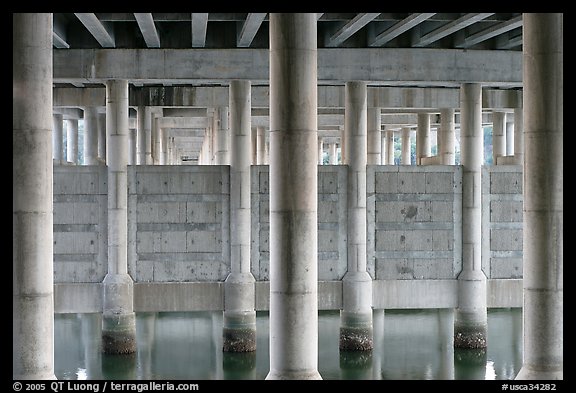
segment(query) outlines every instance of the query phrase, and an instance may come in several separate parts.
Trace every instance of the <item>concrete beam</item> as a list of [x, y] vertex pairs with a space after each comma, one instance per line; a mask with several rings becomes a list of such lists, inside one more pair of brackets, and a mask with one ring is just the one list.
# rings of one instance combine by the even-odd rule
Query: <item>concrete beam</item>
[[205, 46], [206, 36], [208, 17], [208, 13], [191, 13], [191, 27], [192, 47], [196, 48], [200, 47], [201, 48]]
[[238, 35], [237, 40], [237, 47], [249, 47], [259, 29], [267, 14], [268, 13], [248, 13], [247, 17], [242, 26]]
[[497, 24], [478, 32], [467, 37], [460, 43], [455, 45], [458, 48], [468, 48], [479, 43], [514, 29], [522, 26], [522, 15], [520, 15], [505, 22]]
[[330, 37], [328, 41], [325, 45], [327, 47], [337, 47], [353, 35], [363, 27], [367, 25], [371, 21], [381, 13], [359, 13], [359, 14], [343, 26], [335, 33]]
[[369, 43], [369, 47], [375, 47], [384, 46], [384, 45], [398, 36], [426, 20], [435, 15], [437, 13], [412, 13], [406, 18], [396, 23], [372, 39]]
[[[322, 84], [341, 83], [351, 80], [360, 80], [380, 84], [444, 86], [456, 87], [465, 82], [481, 83], [485, 86], [521, 87], [522, 83], [522, 53], [517, 51], [504, 51], [444, 49], [373, 48], [357, 49], [342, 48], [336, 51], [331, 49], [318, 49], [318, 82]], [[53, 49], [54, 83], [69, 83], [73, 81], [88, 83], [100, 83], [109, 79], [127, 79], [132, 82], [151, 83], [197, 84], [210, 82], [219, 83], [239, 78], [248, 79], [255, 83], [269, 83], [269, 49], [205, 49], [201, 50], [185, 49], [65, 49]]]
[[115, 48], [115, 43], [114, 32], [111, 25], [106, 25], [98, 19], [94, 13], [75, 13], [75, 15], [99, 43], [103, 48]]
[[423, 47], [466, 27], [490, 16], [494, 13], [468, 13], [452, 22], [446, 24], [421, 37], [417, 42], [413, 43], [413, 47]]
[[151, 13], [133, 13], [143, 37], [146, 43], [147, 47], [152, 48], [160, 48], [160, 41], [158, 33]]
[[211, 122], [208, 121], [206, 117], [162, 117], [158, 119], [158, 126], [161, 128], [185, 128], [202, 129], [207, 127]]

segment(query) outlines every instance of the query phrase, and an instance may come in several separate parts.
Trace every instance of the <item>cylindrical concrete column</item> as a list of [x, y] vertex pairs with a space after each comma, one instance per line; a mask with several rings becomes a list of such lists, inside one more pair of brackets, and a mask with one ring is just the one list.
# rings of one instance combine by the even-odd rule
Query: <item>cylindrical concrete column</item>
[[104, 300], [103, 305], [102, 334], [102, 348], [104, 353], [117, 354], [132, 353], [136, 351], [136, 338], [135, 315], [133, 311], [133, 281], [128, 273], [127, 254], [127, 200], [128, 128], [128, 80], [108, 80], [106, 84], [106, 125], [108, 144], [107, 155], [108, 173], [108, 272], [103, 281]]
[[159, 125], [159, 118], [163, 116], [160, 109], [160, 112], [153, 111], [151, 114], [151, 150], [152, 160], [154, 165], [159, 165], [161, 158], [161, 131]]
[[85, 107], [84, 110], [84, 165], [98, 165], [98, 112], [96, 107]]
[[266, 146], [265, 129], [263, 126], [259, 126], [256, 128], [257, 132], [257, 165], [265, 165]]
[[525, 125], [524, 130], [524, 165], [523, 210], [524, 216], [523, 247], [523, 290], [524, 340], [523, 365], [516, 379], [533, 379], [540, 380], [563, 379], [563, 181], [563, 13], [524, 13], [523, 18], [523, 80], [524, 84], [523, 95]]
[[213, 128], [216, 134], [215, 163], [217, 165], [230, 165], [230, 139], [231, 137], [229, 129], [229, 107], [218, 107], [214, 109]]
[[324, 149], [323, 138], [319, 137], [318, 140], [318, 165], [323, 165], [323, 151]]
[[384, 165], [388, 165], [388, 155], [387, 132], [386, 126], [385, 125], [385, 129], [381, 134], [381, 164]]
[[506, 156], [513, 156], [514, 154], [514, 124], [513, 119], [510, 119], [511, 115], [507, 113], [506, 118], [505, 133], [505, 137], [506, 143], [505, 141], [506, 149]]
[[342, 279], [343, 291], [343, 307], [340, 314], [340, 337], [339, 346], [341, 350], [351, 350], [358, 351], [371, 350], [373, 346], [372, 307], [372, 279], [366, 270], [367, 258], [366, 246], [367, 242], [366, 229], [367, 208], [366, 191], [367, 139], [367, 89], [366, 82], [346, 82], [345, 89], [345, 119], [346, 141], [348, 148], [347, 160], [348, 170], [348, 181], [347, 204], [348, 208], [347, 231], [348, 235], [347, 272]]
[[368, 108], [367, 113], [367, 161], [367, 165], [381, 165], [381, 155], [382, 151], [381, 138], [381, 108]]
[[53, 281], [53, 194], [52, 130], [53, 124], [52, 109], [52, 69], [52, 28], [53, 18], [51, 13], [13, 13], [13, 133], [13, 275], [13, 364], [12, 371], [14, 380], [54, 379], [54, 314]]
[[338, 164], [337, 149], [337, 144], [333, 142], [329, 144], [329, 151], [328, 149], [329, 155], [329, 164], [332, 165], [336, 165]]
[[251, 159], [252, 165], [257, 165], [257, 132], [255, 127], [251, 127]]
[[[167, 160], [168, 154], [168, 134], [169, 129], [158, 127], [159, 143], [159, 148], [160, 152], [159, 159], [159, 164], [162, 165], [166, 165], [168, 164]], [[159, 119], [158, 121], [157, 119], [158, 123], [159, 125]]]
[[136, 165], [137, 159], [137, 129], [129, 129], [128, 136], [128, 165]]
[[63, 114], [53, 114], [53, 136], [52, 140], [53, 146], [53, 157], [54, 163], [58, 164], [62, 164], [63, 160]]
[[146, 165], [146, 141], [145, 122], [146, 110], [144, 105], [140, 105], [137, 109], [137, 165]]
[[462, 270], [458, 276], [458, 307], [455, 314], [454, 345], [460, 348], [486, 348], [487, 320], [486, 277], [482, 270], [481, 259], [481, 168], [483, 161], [482, 97], [481, 85], [477, 83], [466, 83], [461, 86], [460, 93], [461, 115], [461, 164], [463, 168], [462, 183]]
[[506, 156], [505, 122], [506, 124], [506, 113], [502, 111], [494, 111], [492, 114], [493, 123], [492, 132], [492, 139], [493, 161], [493, 165], [497, 165], [497, 158], [500, 156]]
[[402, 165], [411, 165], [411, 131], [410, 127], [403, 127], [401, 137], [402, 152], [401, 161]]
[[67, 119], [67, 161], [71, 163], [78, 164], [78, 119]]
[[318, 369], [318, 324], [317, 269], [318, 248], [317, 221], [317, 137], [317, 25], [315, 13], [270, 13], [269, 17], [270, 57], [270, 314], [270, 371], [266, 379], [321, 379]]
[[524, 165], [524, 147], [523, 114], [523, 108], [514, 108], [514, 154], [515, 160], [514, 160], [517, 165]]
[[144, 109], [143, 128], [145, 143], [145, 165], [153, 165], [152, 150], [152, 120], [153, 116], [151, 107], [146, 106]]
[[345, 135], [345, 131], [344, 127], [340, 126], [339, 135], [340, 133], [340, 149], [341, 153], [340, 154], [341, 158], [341, 162], [343, 165], [346, 161], [346, 143], [345, 139], [346, 139]]
[[225, 280], [224, 291], [225, 308], [224, 315], [223, 350], [227, 352], [247, 352], [256, 351], [255, 281], [250, 268], [250, 248], [251, 238], [250, 234], [251, 220], [251, 177], [250, 173], [251, 155], [251, 83], [246, 80], [232, 80], [230, 84], [229, 93], [231, 152], [230, 150], [230, 227], [234, 229], [230, 233], [231, 245], [231, 272]]
[[455, 165], [455, 111], [451, 108], [442, 108], [441, 111], [440, 142], [439, 149], [439, 153], [441, 157], [441, 163], [444, 165]]
[[395, 164], [394, 157], [395, 159], [394, 138], [394, 130], [387, 130], [386, 133], [386, 144], [387, 152], [386, 157], [387, 161], [387, 165], [393, 165]]
[[427, 157], [431, 156], [430, 135], [430, 117], [429, 113], [418, 113], [417, 116], [416, 148], [416, 165], [422, 165], [421, 160], [422, 157]]
[[107, 140], [106, 135], [106, 113], [99, 113], [98, 118], [98, 158], [100, 163], [106, 163]]

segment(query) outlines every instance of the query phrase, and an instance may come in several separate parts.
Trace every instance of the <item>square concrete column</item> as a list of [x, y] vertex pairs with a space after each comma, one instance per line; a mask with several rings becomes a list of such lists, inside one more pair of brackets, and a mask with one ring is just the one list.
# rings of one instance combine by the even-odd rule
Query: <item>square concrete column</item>
[[53, 186], [52, 131], [53, 126], [52, 105], [53, 64], [52, 57], [52, 30], [53, 18], [51, 13], [13, 13], [13, 21], [13, 178], [13, 253], [12, 291], [13, 295], [12, 330], [13, 355], [12, 372], [14, 380], [33, 380], [54, 379], [54, 323], [53, 266]]
[[53, 137], [52, 141], [53, 145], [53, 156], [54, 164], [63, 164], [63, 114], [53, 114]]
[[318, 305], [317, 286], [318, 242], [317, 127], [317, 22], [315, 13], [270, 13], [269, 17], [270, 55], [270, 277], [270, 369], [267, 379], [321, 379], [318, 369]]
[[506, 113], [502, 111], [494, 111], [492, 114], [493, 123], [492, 132], [492, 139], [493, 161], [493, 165], [497, 165], [498, 161], [498, 157], [502, 157], [506, 156], [506, 140], [505, 135]]
[[417, 118], [418, 126], [417, 124], [416, 141], [416, 165], [422, 165], [421, 158], [431, 156], [430, 135], [430, 113], [418, 113]]
[[348, 165], [348, 179], [347, 202], [348, 209], [347, 228], [347, 272], [342, 279], [343, 291], [343, 307], [340, 314], [340, 337], [339, 346], [341, 350], [365, 351], [373, 349], [372, 302], [372, 279], [366, 269], [367, 262], [366, 211], [367, 206], [366, 193], [367, 137], [367, 87], [366, 82], [354, 81], [345, 83], [345, 132], [348, 151], [346, 164]]
[[97, 107], [84, 107], [84, 165], [98, 165], [98, 112]]
[[78, 119], [67, 119], [67, 162], [75, 164], [78, 164]]
[[381, 137], [381, 108], [368, 108], [367, 113], [368, 140], [367, 145], [367, 165], [381, 165], [381, 156], [382, 152]]
[[106, 164], [107, 139], [106, 136], [106, 112], [102, 113], [99, 113], [98, 118], [98, 157], [99, 163], [103, 163]]
[[394, 130], [386, 130], [386, 143], [387, 153], [386, 155], [387, 165], [393, 165], [395, 164], [394, 157], [395, 159], [394, 138]]
[[524, 143], [523, 210], [524, 216], [523, 247], [523, 300], [524, 336], [523, 365], [516, 379], [527, 379], [544, 380], [563, 379], [563, 150], [563, 14], [553, 13], [524, 13], [523, 18], [523, 63]]
[[454, 117], [455, 111], [451, 108], [441, 108], [441, 121], [439, 137], [440, 135], [439, 154], [441, 157], [441, 163], [444, 165], [455, 165], [455, 122]]
[[108, 272], [104, 279], [103, 286], [102, 350], [106, 353], [113, 354], [127, 354], [136, 352], [136, 338], [135, 315], [133, 311], [133, 282], [128, 272], [127, 226], [128, 228], [127, 213], [128, 192], [127, 186], [128, 144], [128, 80], [108, 80], [106, 84], [106, 126], [108, 143], [107, 156], [108, 169], [107, 173], [108, 179]]
[[410, 127], [403, 127], [401, 136], [402, 152], [401, 161], [402, 165], [411, 165], [411, 131]]
[[463, 169], [462, 182], [462, 270], [458, 276], [458, 307], [455, 314], [454, 343], [455, 347], [464, 348], [486, 349], [487, 321], [486, 277], [482, 270], [481, 261], [481, 169], [483, 162], [482, 96], [482, 89], [480, 83], [466, 83], [461, 86], [460, 92], [461, 114], [461, 164]]
[[231, 263], [231, 272], [226, 279], [224, 285], [224, 309], [223, 350], [227, 352], [251, 352], [256, 350], [255, 280], [250, 270], [250, 249], [251, 239], [250, 235], [251, 217], [251, 169], [251, 85], [249, 81], [243, 80], [233, 80], [230, 84], [229, 97], [230, 119], [230, 193]]

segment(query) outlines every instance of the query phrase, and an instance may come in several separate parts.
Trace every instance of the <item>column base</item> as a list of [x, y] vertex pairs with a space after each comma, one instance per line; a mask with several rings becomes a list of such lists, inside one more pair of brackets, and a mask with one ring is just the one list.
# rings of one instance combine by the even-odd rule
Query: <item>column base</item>
[[252, 352], [237, 353], [233, 352], [223, 353], [223, 373], [224, 379], [231, 379], [235, 380], [242, 379], [256, 379], [256, 354], [253, 350]]
[[136, 337], [135, 313], [120, 314], [110, 314], [104, 313], [102, 321], [102, 352], [106, 354], [128, 354], [136, 352], [137, 348]]
[[515, 380], [563, 380], [563, 369], [559, 369], [541, 370], [534, 369], [529, 366], [523, 365], [519, 372], [515, 378]]
[[290, 371], [286, 370], [282, 371], [276, 370], [271, 370], [265, 379], [268, 380], [322, 380], [321, 376], [317, 370], [303, 371]]
[[256, 351], [256, 315], [255, 311], [240, 312], [224, 311], [223, 344], [223, 352], [251, 352]]
[[469, 322], [465, 323], [460, 322], [456, 322], [454, 328], [454, 347], [459, 348], [478, 349], [487, 347], [487, 327], [486, 323], [480, 323], [474, 324]]
[[372, 310], [370, 313], [354, 313], [341, 311], [341, 322], [339, 344], [340, 350], [349, 351], [365, 351], [372, 350], [374, 346], [373, 341]]

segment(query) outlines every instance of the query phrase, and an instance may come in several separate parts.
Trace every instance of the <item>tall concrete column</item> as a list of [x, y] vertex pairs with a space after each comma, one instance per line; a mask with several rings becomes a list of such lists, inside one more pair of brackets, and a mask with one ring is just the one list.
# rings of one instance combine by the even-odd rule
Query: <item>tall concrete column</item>
[[382, 151], [381, 138], [381, 108], [367, 108], [367, 165], [381, 165], [381, 155]]
[[137, 159], [137, 129], [129, 129], [128, 132], [128, 165], [136, 165]]
[[166, 165], [169, 163], [167, 162], [168, 156], [168, 136], [169, 130], [164, 128], [158, 127], [159, 143], [159, 149], [160, 153], [159, 158], [159, 164], [162, 165]]
[[84, 110], [84, 165], [98, 165], [98, 112], [96, 107], [85, 107]]
[[266, 379], [321, 379], [318, 369], [318, 329], [317, 264], [318, 252], [317, 223], [317, 101], [317, 25], [315, 13], [270, 13], [269, 17], [270, 55], [270, 267], [270, 371]]
[[146, 165], [146, 139], [145, 122], [146, 110], [144, 105], [140, 105], [137, 109], [137, 165]]
[[482, 97], [481, 85], [477, 83], [466, 83], [461, 86], [460, 93], [461, 115], [461, 164], [463, 168], [462, 187], [462, 270], [458, 276], [458, 307], [455, 313], [454, 346], [460, 348], [486, 348], [487, 320], [486, 279], [481, 264], [481, 168], [483, 161]]
[[78, 165], [78, 119], [67, 119], [67, 161]]
[[332, 165], [337, 165], [338, 163], [337, 150], [337, 146], [335, 142], [329, 144], [329, 151], [328, 149], [329, 155], [329, 164]]
[[345, 131], [344, 127], [340, 126], [340, 140], [341, 158], [341, 162], [343, 165], [346, 161], [346, 142]]
[[62, 164], [63, 160], [63, 114], [53, 114], [53, 136], [52, 140], [53, 146], [53, 159], [55, 164]]
[[265, 165], [266, 147], [265, 128], [262, 126], [258, 126], [257, 129], [257, 165]]
[[454, 109], [450, 108], [441, 108], [441, 116], [440, 137], [439, 154], [441, 157], [441, 163], [444, 165], [455, 165], [455, 130]]
[[388, 156], [389, 156], [388, 152], [387, 135], [387, 130], [385, 125], [385, 129], [381, 134], [381, 164], [384, 165], [388, 165]]
[[506, 156], [513, 156], [514, 154], [514, 124], [513, 119], [510, 119], [511, 116], [507, 113], [506, 117], [505, 134]]
[[343, 307], [340, 314], [340, 335], [339, 346], [341, 350], [365, 351], [373, 349], [372, 302], [372, 279], [366, 270], [367, 258], [366, 246], [367, 242], [366, 229], [367, 208], [366, 191], [367, 139], [367, 91], [366, 82], [352, 81], [345, 84], [345, 119], [346, 141], [348, 148], [347, 162], [348, 168], [348, 190], [347, 194], [348, 216], [347, 222], [348, 234], [347, 272], [342, 279], [343, 291]]
[[216, 134], [215, 163], [217, 165], [230, 165], [230, 139], [231, 137], [229, 129], [229, 107], [218, 107], [214, 109], [213, 125], [213, 129]]
[[526, 12], [523, 16], [523, 57], [523, 75], [524, 87], [523, 94], [525, 126], [524, 131], [524, 182], [523, 281], [523, 297], [524, 339], [523, 366], [515, 379], [535, 379], [540, 380], [563, 379], [563, 82], [563, 14], [553, 13], [539, 14]]
[[107, 155], [108, 171], [108, 271], [103, 282], [103, 290], [102, 347], [104, 353], [115, 354], [121, 354], [132, 353], [136, 351], [136, 337], [135, 314], [133, 310], [133, 281], [128, 273], [127, 254], [127, 200], [128, 128], [128, 80], [108, 80], [106, 84], [106, 124], [108, 144]]
[[430, 135], [430, 115], [427, 113], [417, 113], [417, 119], [416, 146], [416, 165], [422, 165], [421, 160], [422, 157], [427, 157], [431, 156]]
[[324, 149], [323, 138], [319, 137], [318, 140], [318, 165], [323, 165], [323, 151]]
[[231, 132], [230, 171], [230, 227], [234, 229], [231, 233], [231, 272], [226, 279], [224, 285], [225, 301], [223, 343], [223, 351], [228, 352], [250, 352], [256, 349], [255, 281], [250, 268], [250, 259], [251, 193], [250, 189], [251, 181], [250, 167], [251, 161], [251, 83], [246, 80], [231, 80], [229, 90], [230, 128]]
[[152, 112], [152, 108], [147, 106], [144, 109], [143, 128], [145, 143], [145, 165], [153, 165], [152, 150], [152, 121], [153, 117]]
[[411, 131], [410, 127], [403, 127], [401, 136], [402, 152], [401, 161], [402, 165], [411, 165]]
[[394, 130], [387, 130], [386, 133], [386, 144], [387, 152], [386, 157], [387, 161], [387, 165], [393, 165], [395, 164], [394, 159], [395, 156], [394, 151]]
[[506, 122], [506, 113], [502, 111], [495, 111], [492, 113], [493, 125], [492, 137], [493, 159], [493, 165], [496, 165], [498, 157], [505, 156], [506, 154], [505, 124]]
[[161, 147], [161, 131], [159, 125], [159, 118], [163, 115], [154, 111], [151, 115], [152, 115], [151, 120], [151, 150], [152, 160], [154, 165], [160, 165]]
[[13, 284], [12, 288], [13, 298], [13, 380], [54, 379], [54, 310], [53, 287], [53, 220], [52, 103], [53, 64], [52, 59], [52, 28], [53, 18], [51, 13], [13, 13], [13, 184]]
[[252, 165], [257, 165], [257, 132], [255, 127], [251, 127], [251, 159]]
[[524, 165], [524, 138], [523, 115], [523, 108], [514, 108], [514, 151], [515, 163], [518, 165]]
[[98, 158], [101, 163], [106, 163], [107, 148], [106, 127], [106, 113], [99, 113], [98, 118]]

